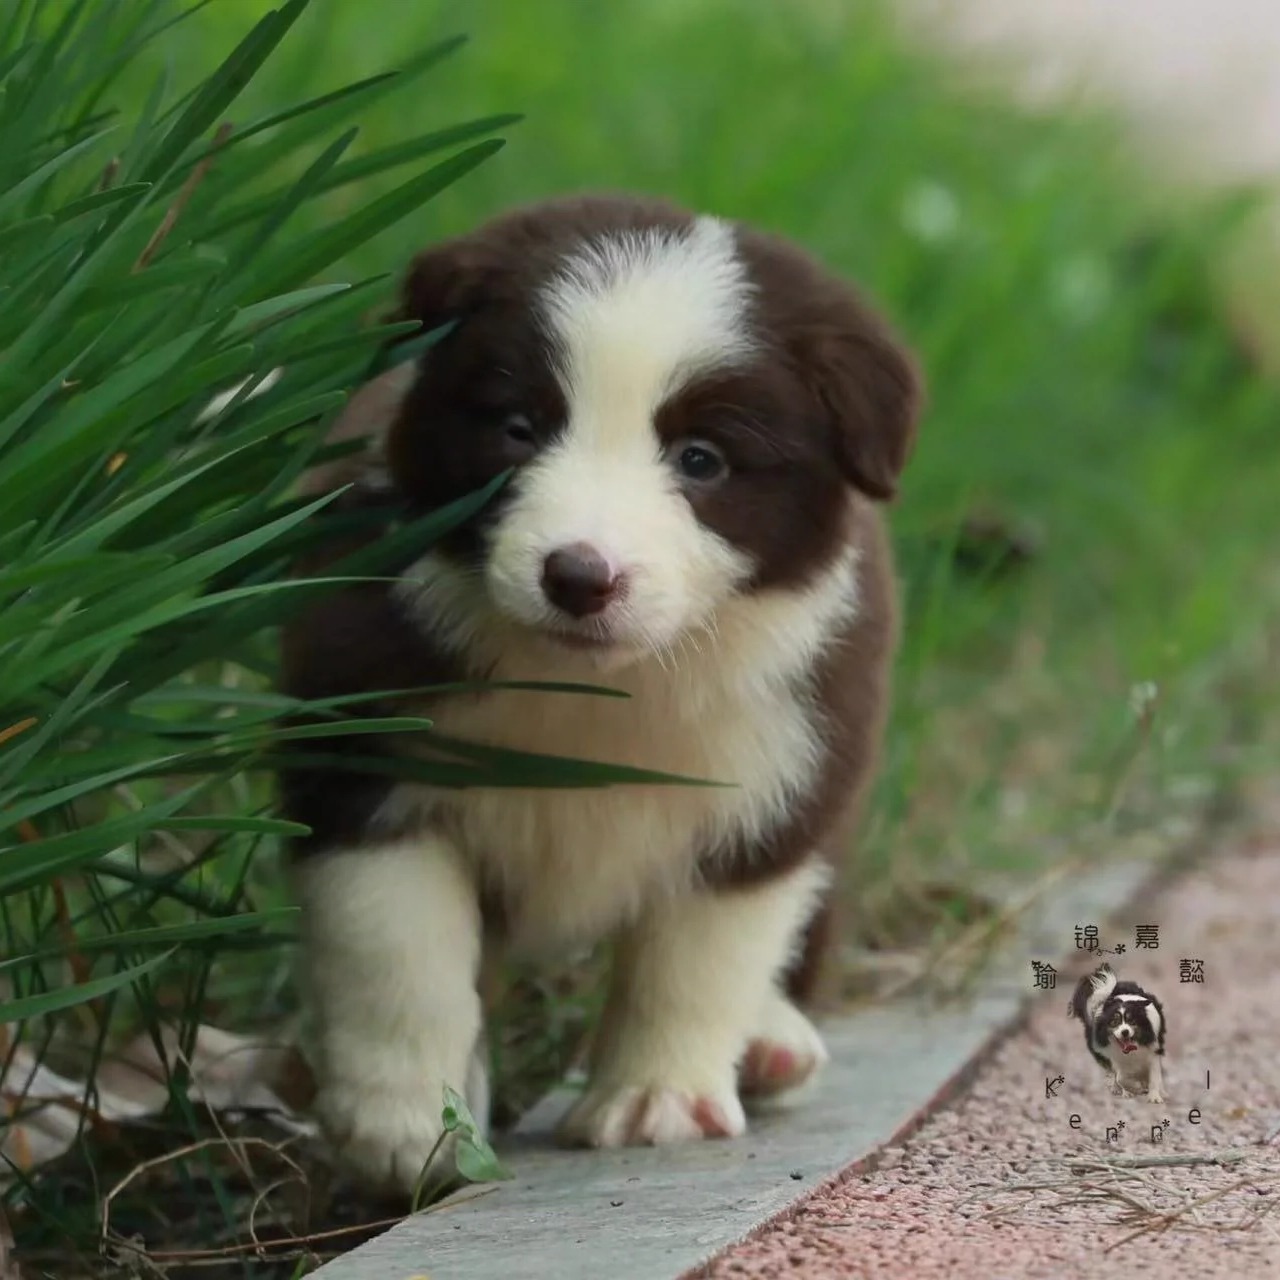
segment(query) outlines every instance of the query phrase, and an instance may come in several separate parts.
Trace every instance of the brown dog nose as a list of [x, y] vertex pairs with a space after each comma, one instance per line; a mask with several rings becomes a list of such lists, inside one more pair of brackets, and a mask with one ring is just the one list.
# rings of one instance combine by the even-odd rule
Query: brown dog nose
[[585, 617], [602, 611], [617, 594], [622, 581], [599, 552], [587, 543], [579, 542], [555, 550], [545, 558], [541, 581], [544, 594], [553, 605], [575, 617]]

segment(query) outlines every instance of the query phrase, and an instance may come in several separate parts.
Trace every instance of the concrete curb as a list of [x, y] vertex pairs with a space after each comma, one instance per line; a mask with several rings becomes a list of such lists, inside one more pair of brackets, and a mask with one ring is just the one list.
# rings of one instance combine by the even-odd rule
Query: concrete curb
[[834, 1059], [815, 1090], [794, 1110], [757, 1119], [744, 1139], [663, 1150], [569, 1152], [552, 1149], [546, 1135], [573, 1095], [560, 1089], [537, 1106], [500, 1150], [518, 1178], [477, 1194], [475, 1188], [432, 1212], [419, 1214], [313, 1273], [327, 1280], [382, 1280], [426, 1276], [433, 1280], [479, 1280], [518, 1275], [524, 1280], [586, 1280], [606, 1273], [614, 1280], [668, 1280], [696, 1276], [715, 1255], [786, 1215], [819, 1187], [873, 1167], [879, 1152], [901, 1142], [963, 1089], [989, 1055], [1028, 1016], [1032, 994], [1029, 959], [1062, 957], [1075, 921], [1103, 922], [1186, 864], [1186, 850], [1167, 858], [1142, 858], [1091, 870], [1060, 888], [1054, 900], [1029, 913], [1011, 942], [997, 953], [974, 997], [938, 1008], [914, 999], [836, 1019], [822, 1027]]

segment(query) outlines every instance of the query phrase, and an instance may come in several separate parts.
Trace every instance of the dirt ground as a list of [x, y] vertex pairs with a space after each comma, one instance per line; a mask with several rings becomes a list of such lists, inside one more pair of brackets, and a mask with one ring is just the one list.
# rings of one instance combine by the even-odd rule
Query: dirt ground
[[[1256, 836], [1187, 874], [1118, 927], [1100, 931], [1101, 946], [1126, 945], [1124, 954], [1106, 956], [1121, 977], [1134, 979], [1155, 993], [1165, 1006], [1168, 1025], [1165, 1103], [1111, 1096], [1104, 1073], [1087, 1054], [1080, 1025], [1065, 1016], [1074, 971], [1062, 970], [1056, 990], [1039, 993], [1028, 1028], [1001, 1047], [959, 1102], [933, 1119], [875, 1172], [844, 1177], [814, 1194], [755, 1240], [728, 1251], [705, 1273], [716, 1280], [793, 1276], [968, 1280], [1108, 1277], [1136, 1266], [1164, 1280], [1221, 1275], [1251, 1280], [1280, 1274], [1280, 1002], [1280, 932], [1275, 925], [1280, 898], [1280, 826], [1278, 822], [1265, 838]], [[1158, 949], [1135, 947], [1136, 925], [1158, 924]], [[1182, 960], [1203, 961], [1203, 983], [1182, 981]], [[1064, 922], [1064, 945], [1070, 948], [1076, 922]]]

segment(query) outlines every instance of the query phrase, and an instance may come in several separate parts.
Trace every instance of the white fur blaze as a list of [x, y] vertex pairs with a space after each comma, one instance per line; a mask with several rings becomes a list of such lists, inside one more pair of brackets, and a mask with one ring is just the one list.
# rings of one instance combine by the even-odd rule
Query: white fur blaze
[[446, 1083], [469, 1099], [482, 1125], [488, 1096], [484, 1065], [477, 1052], [483, 1015], [476, 987], [481, 942], [480, 918], [474, 890], [459, 855], [446, 843], [425, 834], [414, 839], [312, 857], [297, 868], [297, 884], [303, 909], [305, 978], [315, 1017], [316, 1112], [345, 1165], [369, 1184], [412, 1189], [442, 1129], [443, 1090]]
[[808, 918], [830, 874], [825, 867], [810, 863], [785, 877], [752, 889], [677, 897], [656, 908], [620, 941], [613, 984], [596, 1044], [588, 1089], [566, 1118], [562, 1132], [567, 1141], [593, 1146], [654, 1144], [741, 1134], [747, 1125], [737, 1089], [736, 1069], [753, 1029], [761, 1024], [798, 930]]
[[570, 412], [563, 437], [522, 470], [513, 499], [492, 542], [485, 572], [494, 599], [513, 617], [530, 626], [546, 626], [556, 618], [539, 585], [545, 557], [560, 546], [589, 544], [627, 580], [627, 592], [601, 618], [617, 642], [644, 650], [670, 645], [680, 633], [705, 624], [716, 607], [731, 597], [752, 572], [749, 559], [699, 522], [679, 489], [654, 428], [655, 415], [665, 399], [698, 373], [735, 364], [752, 350], [745, 319], [751, 287], [728, 225], [702, 218], [686, 232], [658, 231], [605, 237], [579, 251], [542, 290], [538, 306], [562, 353], [557, 372]]

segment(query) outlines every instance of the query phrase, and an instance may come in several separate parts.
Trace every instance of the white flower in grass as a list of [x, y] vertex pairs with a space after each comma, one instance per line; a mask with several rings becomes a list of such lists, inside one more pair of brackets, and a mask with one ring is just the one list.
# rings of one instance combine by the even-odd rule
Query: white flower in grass
[[960, 220], [959, 204], [951, 190], [939, 183], [931, 181], [918, 182], [904, 198], [901, 216], [906, 229], [919, 239], [929, 243], [938, 243], [951, 239], [957, 231]]
[[1129, 694], [1129, 704], [1131, 712], [1136, 720], [1142, 721], [1149, 717], [1158, 699], [1159, 691], [1157, 684], [1153, 681], [1144, 681], [1133, 685]]

